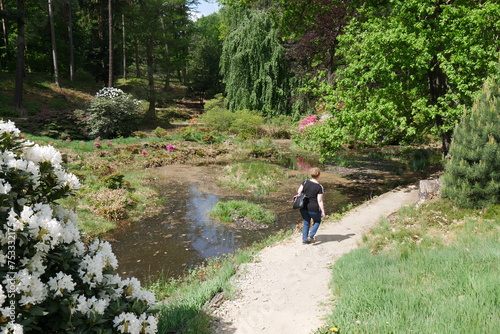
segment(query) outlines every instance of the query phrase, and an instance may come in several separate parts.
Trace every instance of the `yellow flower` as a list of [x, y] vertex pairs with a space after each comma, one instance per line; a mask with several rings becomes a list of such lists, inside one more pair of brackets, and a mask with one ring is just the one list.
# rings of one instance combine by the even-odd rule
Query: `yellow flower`
[[332, 327], [334, 328], [330, 328], [330, 332], [335, 332], [335, 333], [339, 332], [339, 329], [336, 327]]

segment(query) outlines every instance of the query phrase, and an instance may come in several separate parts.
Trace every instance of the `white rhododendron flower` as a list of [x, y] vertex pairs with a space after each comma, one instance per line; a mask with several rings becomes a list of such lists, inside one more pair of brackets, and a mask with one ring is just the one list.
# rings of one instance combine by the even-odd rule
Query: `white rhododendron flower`
[[0, 121], [0, 133], [4, 132], [6, 133], [10, 133], [17, 137], [18, 136], [20, 135], [20, 130], [17, 129], [14, 122], [10, 121], [4, 122], [6, 121]]
[[58, 167], [62, 162], [62, 157], [59, 151], [52, 146], [41, 146], [35, 143], [34, 145], [25, 149], [22, 158], [31, 161], [35, 163], [46, 162], [50, 162], [54, 167]]
[[11, 186], [6, 180], [2, 179], [0, 179], [0, 194], [7, 194], [11, 191], [12, 187]]
[[[27, 269], [22, 269], [14, 275], [14, 282], [17, 291], [21, 296], [19, 303], [22, 306], [30, 304], [31, 305], [35, 305], [44, 301], [48, 293], [47, 288], [43, 282], [37, 277], [29, 273]], [[4, 281], [5, 284], [8, 283]]]
[[[4, 267], [11, 262], [9, 250], [14, 246], [16, 251], [15, 266], [9, 267], [10, 272], [1, 283], [0, 288], [0, 318], [10, 319], [11, 309], [8, 294], [5, 287], [9, 286], [9, 291], [15, 291], [16, 319], [26, 324], [27, 332], [39, 327], [48, 332], [59, 332], [63, 331], [51, 317], [65, 317], [64, 329], [75, 330], [74, 324], [84, 325], [100, 317], [100, 329], [108, 329], [113, 326], [123, 333], [157, 333], [157, 320], [144, 306], [154, 305], [154, 294], [141, 289], [139, 281], [135, 278], [123, 280], [116, 274], [109, 274], [119, 266], [109, 242], [97, 240], [86, 247], [82, 240], [75, 213], [58, 205], [56, 200], [71, 195], [73, 191], [79, 189], [80, 184], [76, 176], [65, 171], [61, 155], [53, 146], [43, 146], [24, 140], [14, 123], [0, 120], [0, 190], [1, 202], [0, 213], [4, 221], [0, 223], [0, 265]], [[0, 323], [0, 334], [24, 333], [23, 326], [11, 321]], [[53, 314], [47, 308], [52, 303], [59, 303], [59, 307], [66, 307], [68, 312]], [[111, 88], [103, 93], [118, 96], [125, 93]], [[32, 305], [37, 305], [37, 315], [31, 314]], [[117, 318], [114, 313], [119, 305], [122, 312]], [[51, 192], [47, 185], [63, 191]]]
[[74, 291], [75, 285], [71, 276], [63, 273], [64, 272], [59, 272], [56, 276], [49, 279], [48, 284], [50, 290], [54, 292], [54, 296], [62, 296], [64, 291], [69, 292], [70, 292]]
[[19, 324], [6, 323], [5, 327], [1, 328], [0, 334], [22, 334], [24, 333], [23, 326]]

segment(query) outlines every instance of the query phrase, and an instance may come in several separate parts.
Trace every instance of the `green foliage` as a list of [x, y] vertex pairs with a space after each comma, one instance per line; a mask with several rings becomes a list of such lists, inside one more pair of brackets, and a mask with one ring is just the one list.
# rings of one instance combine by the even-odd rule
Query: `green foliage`
[[450, 198], [456, 205], [463, 207], [481, 207], [490, 204], [500, 204], [500, 82], [500, 65], [496, 75], [486, 80], [481, 93], [474, 104], [470, 113], [465, 114], [461, 122], [457, 125], [450, 151], [450, 158], [445, 165], [445, 173], [442, 178], [443, 182], [442, 196]]
[[198, 92], [203, 93], [206, 97], [210, 98], [224, 91], [220, 70], [219, 62], [222, 51], [222, 40], [220, 37], [220, 18], [219, 14], [216, 13], [199, 19], [194, 23], [195, 29], [193, 38], [197, 41], [191, 48], [191, 56], [190, 61], [191, 67], [189, 88], [194, 92]]
[[124, 93], [122, 90], [110, 87], [105, 87], [97, 93], [88, 110], [89, 116], [89, 129], [90, 135], [96, 137], [109, 138], [126, 137], [130, 135], [138, 129], [139, 123], [141, 116], [139, 110], [139, 101], [134, 99], [131, 95]]
[[424, 141], [431, 135], [440, 135], [448, 145], [450, 132], [460, 117], [463, 106], [471, 106], [474, 93], [491, 71], [493, 62], [497, 59], [499, 48], [495, 41], [500, 31], [500, 6], [496, 1], [474, 2], [454, 2], [445, 5], [442, 1], [398, 0], [389, 2], [384, 6], [369, 2], [358, 8], [358, 16], [352, 20], [338, 40], [337, 56], [342, 58], [341, 66], [337, 67], [334, 84], [330, 85], [322, 73], [312, 85], [316, 92], [324, 96], [324, 104], [319, 105], [333, 117], [322, 126], [305, 132], [305, 143], [310, 142], [312, 147], [325, 156], [347, 143], [352, 144], [360, 141], [379, 144], [406, 143], [418, 143]]
[[142, 139], [147, 137], [147, 133], [143, 131], [135, 131], [131, 134], [136, 138]]
[[27, 120], [19, 123], [19, 128], [22, 130], [34, 135], [45, 136], [55, 139], [72, 140], [84, 140], [88, 139], [88, 134], [87, 125], [85, 121], [86, 115], [84, 111], [78, 110], [71, 111], [69, 110], [42, 110], [37, 114], [28, 118]]
[[259, 135], [263, 132], [262, 128], [265, 122], [264, 118], [260, 114], [259, 112], [247, 110], [238, 110], [234, 112], [230, 111], [229, 110], [218, 106], [214, 106], [208, 110], [208, 111], [201, 115], [200, 120], [205, 126], [218, 132], [234, 134], [246, 139], [255, 137]]
[[217, 105], [212, 107], [202, 114], [199, 119], [201, 123], [202, 123], [207, 127], [212, 129], [223, 133], [228, 131], [235, 119], [235, 114], [227, 109]]
[[291, 117], [286, 115], [279, 115], [279, 116], [266, 119], [266, 129], [267, 135], [273, 138], [280, 139], [291, 139], [291, 130], [293, 126], [293, 122]]
[[101, 180], [101, 181], [106, 188], [112, 189], [116, 189], [123, 188], [124, 184], [124, 176], [122, 173], [118, 172], [114, 172], [114, 173], [104, 176]]
[[159, 138], [167, 138], [168, 136], [168, 131], [160, 127], [158, 127], [154, 129], [153, 132], [154, 135]]
[[218, 184], [241, 190], [252, 190], [256, 195], [269, 193], [275, 190], [277, 185], [283, 182], [283, 180], [287, 178], [287, 175], [279, 166], [260, 161], [238, 163], [224, 167], [225, 175], [218, 179]]
[[274, 222], [276, 218], [270, 210], [266, 210], [257, 204], [246, 201], [231, 200], [226, 202], [219, 201], [209, 213], [209, 217], [215, 218], [223, 222], [229, 223], [239, 218], [249, 218], [251, 221], [259, 223], [270, 223]]
[[234, 30], [230, 32], [224, 41], [221, 59], [221, 70], [226, 88], [227, 107], [231, 110], [240, 110], [245, 109], [262, 111], [266, 117], [282, 114], [289, 114], [288, 96], [289, 86], [284, 47], [279, 43], [278, 32], [270, 15], [263, 11], [241, 11], [238, 17], [238, 24]]
[[262, 132], [261, 129], [264, 123], [264, 118], [258, 112], [247, 110], [239, 110], [234, 113], [234, 119], [229, 129], [230, 132], [236, 134], [240, 137], [245, 139], [259, 137]]

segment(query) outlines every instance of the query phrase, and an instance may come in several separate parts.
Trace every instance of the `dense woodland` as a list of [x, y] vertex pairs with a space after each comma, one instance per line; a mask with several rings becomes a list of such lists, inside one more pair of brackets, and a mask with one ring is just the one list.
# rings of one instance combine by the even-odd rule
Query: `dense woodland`
[[35, 73], [50, 75], [59, 87], [62, 77], [71, 82], [89, 74], [104, 86], [112, 87], [118, 78], [143, 78], [147, 83], [147, 93], [141, 97], [149, 102], [146, 119], [156, 118], [155, 108], [161, 106], [161, 91], [168, 91], [173, 81], [186, 85], [194, 95], [209, 98], [223, 92], [227, 109], [258, 111], [267, 118], [288, 115], [297, 121], [305, 115], [315, 115], [315, 126], [302, 129], [299, 145], [316, 147], [324, 156], [346, 143], [363, 142], [375, 144], [406, 144], [421, 143], [432, 138], [441, 138], [443, 150], [447, 152], [455, 125], [499, 60], [500, 2], [496, 0], [463, 1], [437, 0], [291, 0], [220, 0], [221, 11], [195, 21], [193, 14], [197, 0], [92, 1], [52, 0], [45, 1], [1, 0], [2, 34], [0, 60], [1, 71], [17, 74], [12, 108], [20, 116], [36, 114], [38, 110], [27, 110], [23, 104], [23, 79]]

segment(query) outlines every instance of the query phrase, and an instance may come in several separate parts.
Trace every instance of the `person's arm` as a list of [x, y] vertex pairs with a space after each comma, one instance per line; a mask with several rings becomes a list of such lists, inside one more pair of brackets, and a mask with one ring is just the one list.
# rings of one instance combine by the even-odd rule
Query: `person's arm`
[[297, 191], [297, 194], [293, 197], [293, 201], [295, 201], [296, 198], [302, 193], [303, 189], [303, 184], [301, 184]]
[[318, 194], [317, 197], [318, 204], [321, 211], [321, 216], [323, 217], [327, 216], [326, 215], [324, 207], [323, 194]]

